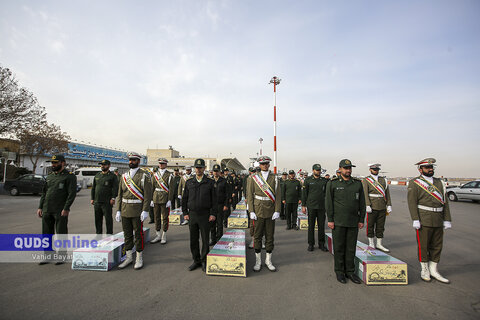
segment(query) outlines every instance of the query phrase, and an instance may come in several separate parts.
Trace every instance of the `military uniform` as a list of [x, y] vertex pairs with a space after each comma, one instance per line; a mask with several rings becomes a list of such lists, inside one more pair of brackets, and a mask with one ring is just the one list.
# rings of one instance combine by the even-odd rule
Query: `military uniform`
[[[386, 217], [391, 211], [391, 198], [387, 180], [383, 177], [378, 176], [378, 172], [380, 168], [380, 164], [371, 164], [369, 166], [372, 174], [364, 178], [362, 182], [365, 198], [367, 217], [367, 236], [369, 240], [369, 246], [389, 253], [389, 250], [383, 246], [382, 241], [384, 237], [385, 223]], [[377, 245], [375, 245], [374, 239], [375, 235], [377, 238]]]
[[437, 270], [437, 265], [440, 260], [441, 253], [443, 246], [443, 239], [444, 229], [451, 229], [451, 217], [448, 199], [446, 196], [446, 189], [441, 179], [433, 177], [433, 166], [436, 160], [432, 158], [427, 158], [416, 164], [419, 168], [426, 167], [432, 168], [432, 173], [430, 177], [423, 174], [409, 181], [408, 186], [408, 205], [411, 217], [414, 222], [413, 226], [416, 230], [416, 235], [418, 247], [418, 256], [422, 270], [421, 276], [423, 280], [430, 281], [430, 275], [443, 283], [449, 283], [449, 281], [441, 276]]
[[[152, 183], [153, 197], [156, 237], [150, 243], [155, 243], [161, 241], [162, 245], [166, 243], [166, 232], [168, 231], [169, 223], [169, 213], [174, 195], [173, 184], [174, 177], [172, 173], [166, 169], [157, 168], [152, 175]], [[164, 158], [158, 158], [159, 164], [167, 164], [168, 161]]]
[[174, 193], [173, 194], [171, 205], [171, 210], [181, 207], [181, 201], [178, 197], [178, 188], [180, 183], [181, 177], [177, 172], [178, 172], [178, 169], [174, 169], [175, 173], [177, 173], [177, 175], [175, 174], [174, 173], [172, 181], [172, 185], [171, 187]]
[[[132, 251], [135, 240], [135, 247], [137, 254], [137, 260], [135, 264], [135, 269], [140, 269], [143, 265], [143, 258], [142, 254], [144, 246], [143, 220], [148, 216], [148, 212], [152, 198], [152, 184], [150, 174], [146, 171], [137, 167], [131, 169], [122, 175], [122, 180], [119, 185], [117, 200], [117, 209], [116, 220], [122, 223], [122, 227], [124, 234], [125, 244], [125, 248], [127, 252], [127, 258], [118, 268], [123, 268], [132, 262]], [[129, 159], [141, 159], [140, 155], [136, 153], [128, 153]]]
[[223, 171], [224, 175], [224, 177], [229, 185], [231, 193], [228, 195], [229, 201], [228, 210], [223, 212], [223, 219], [224, 227], [227, 228], [228, 218], [230, 216], [231, 212], [231, 206], [233, 206], [233, 191], [235, 187], [234, 181], [232, 176], [228, 174], [228, 170], [226, 167]]
[[285, 181], [287, 180], [287, 173], [285, 172], [282, 173], [282, 178], [279, 180], [281, 191], [282, 196], [281, 203], [280, 219], [285, 220], [286, 218], [286, 206], [283, 202], [283, 200], [286, 200], [283, 197], [283, 193], [285, 185]]
[[[309, 248], [313, 250], [313, 247], [315, 243], [315, 222], [318, 226], [318, 242], [319, 248], [325, 251], [325, 193], [328, 180], [319, 176], [318, 178], [313, 175], [304, 180], [302, 196], [302, 205], [307, 208], [308, 218], [308, 240]], [[321, 170], [321, 166], [316, 163], [313, 167], [314, 170]]]
[[251, 219], [249, 214], [248, 199], [248, 194], [249, 186], [252, 182], [252, 180], [251, 176], [256, 173], [255, 172], [255, 168], [251, 167], [249, 169], [249, 176], [246, 177], [246, 181], [244, 189], [246, 193], [245, 194], [245, 198], [247, 210], [248, 219], [249, 223], [249, 227], [251, 239], [249, 246], [250, 249], [254, 248], [254, 238], [255, 224], [255, 220]]
[[[300, 181], [294, 178], [288, 178], [284, 183], [282, 199], [285, 201], [286, 209], [287, 226], [286, 229], [288, 230], [293, 228], [296, 229], [297, 227], [297, 212], [299, 201], [301, 198], [302, 187]], [[288, 174], [296, 174], [292, 169]]]
[[[354, 261], [356, 250], [356, 245], [358, 233], [359, 223], [363, 224], [365, 216], [365, 199], [362, 184], [359, 179], [352, 177], [347, 181], [341, 176], [333, 179], [327, 183], [326, 190], [326, 206], [328, 221], [329, 223], [334, 222], [334, 227], [332, 232], [334, 251], [334, 269], [337, 276], [337, 280], [343, 283], [345, 282], [345, 275], [350, 278], [355, 282], [359, 281], [355, 274], [355, 266]], [[344, 159], [340, 163], [339, 167], [349, 168], [353, 166], [348, 159]]]
[[[254, 244], [256, 256], [256, 263], [254, 267], [254, 271], [259, 271], [261, 267], [261, 258], [262, 238], [264, 234], [266, 239], [265, 244], [267, 254], [265, 262], [270, 271], [277, 271], [271, 262], [271, 258], [274, 247], [274, 242], [275, 220], [279, 218], [281, 206], [281, 193], [279, 181], [275, 175], [269, 171], [262, 171], [253, 176], [247, 191], [248, 207], [250, 211], [250, 217], [255, 220], [255, 232], [254, 236], [255, 240]], [[261, 166], [270, 163], [271, 159], [269, 157], [263, 156], [257, 159]]]
[[[103, 234], [103, 217], [105, 217], [106, 233], [109, 234], [113, 234], [113, 226], [112, 207], [111, 200], [115, 200], [115, 198], [118, 194], [118, 189], [119, 183], [115, 174], [108, 170], [105, 172], [100, 172], [95, 175], [91, 191], [91, 198], [94, 202], [94, 211], [96, 234]], [[104, 160], [98, 164], [106, 164], [110, 165], [110, 161]]]
[[[216, 197], [217, 216], [215, 221], [211, 222], [211, 241], [210, 245], [214, 245], [223, 235], [223, 215], [224, 207], [228, 208], [229, 202], [229, 198], [228, 196], [231, 192], [230, 187], [225, 178], [219, 176], [218, 178], [214, 177], [213, 178]], [[220, 167], [217, 163], [213, 168], [213, 171], [220, 171]]]

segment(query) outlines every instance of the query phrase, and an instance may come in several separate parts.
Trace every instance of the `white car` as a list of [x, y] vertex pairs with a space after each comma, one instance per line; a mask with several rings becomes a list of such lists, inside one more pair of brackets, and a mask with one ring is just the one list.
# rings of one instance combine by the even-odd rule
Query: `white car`
[[450, 201], [467, 200], [471, 200], [475, 202], [480, 202], [480, 180], [476, 180], [467, 183], [459, 187], [453, 187], [447, 188], [447, 195]]

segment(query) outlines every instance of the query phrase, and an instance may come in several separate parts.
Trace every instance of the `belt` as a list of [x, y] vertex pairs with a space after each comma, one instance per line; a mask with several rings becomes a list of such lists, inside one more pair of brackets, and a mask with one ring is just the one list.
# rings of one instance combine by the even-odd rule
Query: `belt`
[[155, 192], [156, 191], [162, 192], [161, 191], [167, 192], [163, 189], [161, 188], [155, 188]]
[[268, 197], [263, 197], [255, 195], [255, 197], [254, 195], [255, 199], [265, 201], [270, 201], [272, 200]]
[[122, 197], [122, 202], [125, 203], [130, 204], [139, 203], [143, 203], [143, 201], [138, 199], [123, 199]]
[[383, 198], [383, 195], [379, 194], [368, 194], [369, 197], [379, 198]]
[[443, 212], [443, 207], [441, 207], [435, 208], [421, 205], [417, 205], [417, 208], [422, 209], [427, 211], [436, 212]]

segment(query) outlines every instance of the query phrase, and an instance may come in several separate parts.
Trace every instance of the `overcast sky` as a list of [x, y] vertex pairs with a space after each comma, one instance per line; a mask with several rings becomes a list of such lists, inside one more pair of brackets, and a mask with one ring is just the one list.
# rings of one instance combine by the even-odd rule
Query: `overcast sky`
[[311, 170], [311, 164], [319, 163], [333, 173], [341, 158], [348, 158], [358, 166], [353, 173], [367, 174], [367, 163], [380, 162], [389, 176], [414, 176], [417, 172], [414, 163], [426, 157], [435, 157], [438, 162], [437, 176], [478, 177], [480, 152], [480, 1], [470, 1], [121, 1], [4, 1], [0, 3], [0, 64], [11, 69], [22, 84], [33, 91], [47, 110], [49, 120], [59, 125], [75, 139], [145, 153], [147, 148], [167, 148], [170, 144], [184, 156], [215, 156], [233, 154], [247, 166], [248, 159], [259, 151], [258, 138], [263, 137], [264, 153], [273, 157], [273, 87], [267, 83], [275, 74], [283, 80], [277, 90], [278, 168]]

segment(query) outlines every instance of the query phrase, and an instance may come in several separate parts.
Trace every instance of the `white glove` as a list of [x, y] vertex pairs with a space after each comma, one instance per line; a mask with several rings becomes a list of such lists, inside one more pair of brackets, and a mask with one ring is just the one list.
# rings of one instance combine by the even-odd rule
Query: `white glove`
[[154, 204], [153, 199], [150, 204], [150, 207], [154, 207]]
[[443, 222], [444, 228], [445, 230], [450, 229], [452, 226], [450, 221], [445, 221]]
[[250, 219], [255, 220], [257, 220], [257, 217], [255, 213], [254, 212], [250, 212]]
[[115, 219], [117, 222], [121, 222], [121, 212], [119, 211], [117, 211], [115, 218]]
[[387, 206], [386, 211], [388, 212], [386, 213], [391, 213], [392, 211], [392, 207], [391, 206]]
[[280, 217], [280, 213], [278, 212], [274, 212], [273, 217], [272, 215], [272, 220], [275, 220], [279, 218]]
[[180, 199], [182, 199], [182, 195], [178, 195], [178, 199], [182, 200]]
[[417, 230], [421, 228], [421, 225], [419, 220], [414, 220], [413, 223], [413, 228], [417, 229]]
[[149, 215], [150, 214], [146, 211], [142, 211], [140, 218], [141, 221], [143, 222]]
[[372, 213], [372, 209], [371, 206], [366, 206], [366, 212], [368, 213]]
[[166, 203], [166, 207], [169, 208], [171, 207], [171, 201], [170, 200]]

